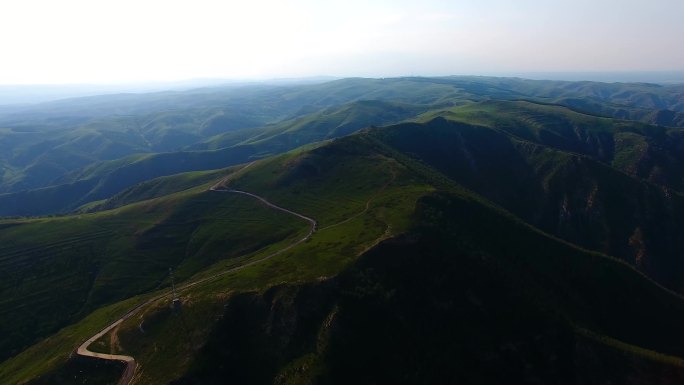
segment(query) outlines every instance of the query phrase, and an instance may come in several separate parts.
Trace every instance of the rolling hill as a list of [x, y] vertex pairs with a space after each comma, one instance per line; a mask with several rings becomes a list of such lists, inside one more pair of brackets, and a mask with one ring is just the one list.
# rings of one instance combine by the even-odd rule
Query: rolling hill
[[[0, 206], [5, 211], [23, 203], [10, 200], [30, 193], [34, 212], [79, 210], [58, 217], [0, 219], [0, 384], [116, 383], [120, 367], [71, 354], [84, 341], [140, 304], [146, 304], [89, 347], [96, 352], [132, 355], [138, 363], [134, 384], [221, 384], [443, 383], [676, 384], [684, 380], [684, 300], [682, 296], [684, 209], [682, 129], [626, 119], [615, 112], [598, 116], [558, 101], [577, 97], [607, 109], [618, 106], [634, 113], [681, 110], [674, 86], [548, 82], [513, 79], [457, 77], [447, 78], [348, 79], [314, 85], [241, 89], [245, 96], [213, 94], [218, 104], [241, 99], [246, 107], [260, 99], [275, 120], [252, 128], [203, 131], [193, 123], [185, 129], [196, 133], [184, 151], [130, 155], [62, 174], [61, 185], [0, 196]], [[182, 111], [160, 114], [155, 126], [187, 124]], [[171, 267], [179, 293], [179, 305], [169, 306]], [[215, 103], [206, 91], [194, 91], [199, 103]]]

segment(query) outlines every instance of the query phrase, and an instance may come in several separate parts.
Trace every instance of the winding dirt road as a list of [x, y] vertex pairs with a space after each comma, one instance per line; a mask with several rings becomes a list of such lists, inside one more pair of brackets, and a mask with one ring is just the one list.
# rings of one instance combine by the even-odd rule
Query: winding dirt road
[[[224, 186], [229, 177], [223, 179], [211, 187], [208, 191], [240, 194], [249, 196], [258, 200], [270, 208], [284, 212], [309, 222], [310, 229], [306, 236], [277, 251], [256, 260], [250, 262], [195, 281], [193, 281], [177, 287], [177, 291], [181, 292], [195, 286], [229, 273], [234, 272], [259, 263], [274, 257], [310, 239], [317, 228], [317, 224], [316, 220], [301, 214], [276, 205], [270, 202], [264, 198], [255, 194], [238, 190], [229, 189]], [[168, 297], [170, 293], [166, 293], [154, 297], [138, 305], [121, 317], [81, 344], [77, 350], [77, 354], [86, 357], [123, 362], [126, 366], [125, 370], [117, 385], [128, 385], [132, 380], [136, 370], [137, 366], [135, 359], [131, 356], [99, 353], [88, 350], [90, 345], [126, 320], [139, 312], [143, 308], [152, 303]], [[243, 170], [251, 165], [250, 164], [240, 170]]]
[[136, 366], [137, 366], [134, 358], [130, 356], [120, 355], [116, 355], [93, 352], [88, 350], [88, 347], [97, 340], [117, 326], [133, 314], [129, 314], [121, 318], [90, 338], [78, 347], [77, 354], [82, 356], [122, 362], [126, 365], [124, 372], [117, 385], [125, 385], [129, 384], [135, 372]]

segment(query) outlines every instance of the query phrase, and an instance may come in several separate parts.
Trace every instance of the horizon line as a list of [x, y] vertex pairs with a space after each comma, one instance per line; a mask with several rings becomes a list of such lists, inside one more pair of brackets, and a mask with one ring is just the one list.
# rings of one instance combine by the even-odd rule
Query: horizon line
[[[519, 78], [534, 80], [602, 81], [596, 77], [625, 76], [674, 76], [678, 79], [664, 79], [660, 81], [673, 81], [684, 82], [684, 69], [680, 70], [637, 70], [633, 71], [627, 70], [603, 71], [510, 71], [478, 73], [430, 74], [410, 74], [385, 76], [379, 75], [375, 76], [353, 75], [317, 75], [270, 77], [190, 77], [174, 79], [158, 79], [109, 81], [105, 80], [83, 81], [32, 82], [12, 83], [0, 83], [0, 87], [6, 88], [13, 87], [67, 87], [74, 86], [78, 87], [97, 86], [130, 86], [163, 85], [190, 83], [202, 83], [213, 84], [221, 82], [230, 83], [256, 83], [336, 80], [356, 78], [367, 79], [386, 79], [420, 77], [425, 78], [466, 77], [486, 77]], [[543, 76], [571, 77], [574, 79], [554, 78], [539, 79]], [[607, 82], [624, 82], [606, 79]], [[589, 77], [585, 79], [578, 78], [583, 75]], [[637, 79], [627, 82], [639, 82]]]

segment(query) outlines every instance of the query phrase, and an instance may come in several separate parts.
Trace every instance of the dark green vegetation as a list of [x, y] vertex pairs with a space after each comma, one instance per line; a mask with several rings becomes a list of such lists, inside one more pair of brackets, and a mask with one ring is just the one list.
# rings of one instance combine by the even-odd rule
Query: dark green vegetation
[[40, 377], [27, 383], [31, 385], [48, 385], [66, 383], [77, 385], [95, 384], [108, 385], [116, 385], [124, 368], [123, 364], [115, 362], [83, 357], [76, 357], [58, 370], [53, 372], [46, 376]]
[[436, 116], [480, 126], [485, 126], [502, 131], [519, 139], [536, 143], [562, 151], [581, 154], [609, 165], [636, 178], [680, 191], [684, 190], [684, 171], [680, 166], [684, 160], [684, 131], [678, 128], [650, 125], [632, 121], [604, 118], [574, 112], [561, 106], [532, 103], [523, 101], [513, 102], [495, 102], [491, 101], [450, 109], [433, 111], [423, 116], [422, 121]]
[[[517, 122], [512, 118], [506, 118], [506, 109], [502, 109], [502, 120], [511, 122], [511, 126], [495, 129], [448, 121], [438, 118], [425, 124], [406, 124], [373, 131], [369, 134], [426, 163], [468, 188], [500, 205], [540, 229], [586, 248], [600, 251], [623, 259], [680, 292], [684, 273], [684, 242], [680, 236], [684, 231], [684, 198], [666, 178], [660, 179], [660, 186], [640, 178], [635, 165], [641, 158], [635, 157], [633, 163], [619, 162], [619, 169], [603, 163], [630, 157], [626, 153], [632, 150], [625, 145], [608, 147], [611, 153], [591, 149], [591, 143], [619, 143], [624, 125], [607, 121], [584, 125], [596, 131], [569, 129], [568, 138], [547, 132], [559, 129], [552, 121], [545, 125], [534, 122], [511, 128]], [[641, 136], [642, 142], [652, 141], [651, 137]], [[634, 178], [624, 173], [632, 169]], [[657, 138], [665, 143], [675, 142], [662, 138]], [[563, 115], [551, 115], [562, 120]], [[627, 135], [639, 136], [630, 131]], [[680, 172], [681, 166], [672, 169]], [[581, 148], [586, 143], [589, 149]]]
[[[97, 155], [97, 144], [68, 146], [55, 139], [43, 152], [48, 160], [53, 147], [88, 152], [90, 158], [56, 173], [29, 191], [13, 190], [34, 174], [20, 167], [9, 166], [0, 208], [13, 216], [76, 211], [60, 217], [0, 220], [0, 354], [0, 383], [68, 383], [73, 374], [106, 384], [113, 368], [68, 357], [79, 344], [144, 299], [168, 291], [170, 266], [179, 284], [207, 280], [181, 291], [181, 308], [173, 311], [165, 299], [152, 303], [91, 346], [93, 350], [132, 355], [141, 363], [134, 381], [141, 384], [277, 383], [282, 384], [364, 383], [565, 384], [676, 384], [684, 381], [684, 300], [681, 296], [684, 273], [684, 130], [681, 86], [555, 82], [459, 77], [449, 78], [351, 79], [305, 86], [257, 86], [147, 95], [122, 95], [49, 103], [2, 115], [7, 148], [20, 128], [63, 135], [107, 128], [136, 144], [117, 155]], [[208, 189], [221, 180], [226, 187], [255, 193], [273, 203], [318, 220], [316, 233], [307, 242], [285, 249], [308, 232], [307, 222], [244, 195]]]

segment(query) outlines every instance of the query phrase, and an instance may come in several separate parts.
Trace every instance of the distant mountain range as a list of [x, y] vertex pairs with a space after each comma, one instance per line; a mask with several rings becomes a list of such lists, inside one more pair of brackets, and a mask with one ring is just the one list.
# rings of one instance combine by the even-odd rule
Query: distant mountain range
[[[576, 111], [673, 127], [684, 126], [683, 86], [662, 86], [639, 84], [574, 83], [495, 78], [444, 78], [348, 79], [319, 84], [284, 86], [245, 86], [147, 94], [127, 94], [72, 99], [18, 108], [0, 114], [0, 145], [3, 150], [0, 160], [0, 192], [8, 194], [0, 197], [0, 215], [40, 215], [66, 212], [83, 204], [109, 197], [134, 184], [150, 178], [188, 171], [224, 167], [292, 149], [305, 144], [346, 135], [366, 126], [396, 123], [414, 118], [427, 111], [479, 101], [525, 99], [541, 103], [566, 106]], [[124, 177], [116, 177], [117, 172], [124, 173]]]

